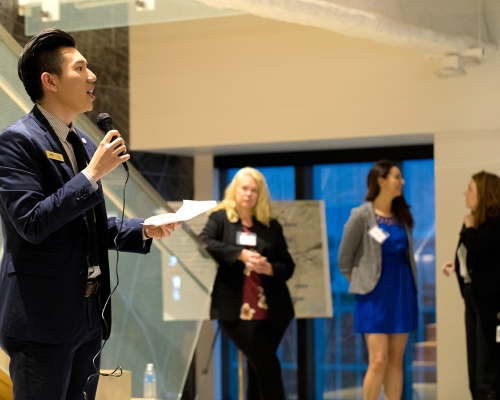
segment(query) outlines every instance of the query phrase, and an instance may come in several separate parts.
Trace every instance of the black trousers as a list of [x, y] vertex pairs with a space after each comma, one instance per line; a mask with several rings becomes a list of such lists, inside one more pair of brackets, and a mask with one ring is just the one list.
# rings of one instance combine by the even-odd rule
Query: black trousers
[[496, 342], [496, 330], [500, 322], [497, 314], [500, 310], [500, 295], [481, 297], [475, 296], [473, 292], [470, 284], [465, 284], [464, 289], [466, 334], [468, 367], [469, 385], [473, 398], [479, 398], [485, 393], [495, 392], [500, 396], [500, 344]]
[[[98, 376], [93, 377], [87, 386], [87, 378], [96, 372], [93, 363], [93, 359], [100, 349], [102, 341], [102, 326], [97, 295], [92, 295], [85, 299], [86, 305], [86, 312], [82, 314], [76, 329], [66, 341], [56, 344], [50, 344], [37, 342], [0, 335], [0, 345], [10, 357], [9, 371], [13, 384], [15, 400], [80, 400], [84, 398], [83, 391], [86, 390], [88, 400], [95, 399], [98, 380]], [[100, 365], [100, 356], [94, 361], [98, 369]]]
[[251, 320], [223, 321], [219, 320], [219, 323], [225, 332], [235, 344], [237, 348], [243, 352], [247, 358], [248, 376], [248, 381], [247, 400], [286, 400], [282, 379], [280, 362], [277, 357], [276, 352], [282, 337], [290, 321], [282, 322], [277, 322], [270, 320]]

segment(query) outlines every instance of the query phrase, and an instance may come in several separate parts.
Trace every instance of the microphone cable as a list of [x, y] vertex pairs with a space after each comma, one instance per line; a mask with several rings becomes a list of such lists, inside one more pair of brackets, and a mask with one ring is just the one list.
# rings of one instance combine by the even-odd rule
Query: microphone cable
[[[120, 225], [118, 231], [113, 241], [116, 249], [116, 259], [115, 268], [116, 284], [108, 296], [104, 305], [102, 308], [101, 317], [106, 332], [108, 332], [109, 328], [104, 315], [106, 308], [108, 305], [112, 296], [118, 288], [119, 282], [118, 263], [119, 265], [119, 250], [117, 241], [122, 231], [125, 212], [126, 204], [126, 189], [130, 174], [128, 168], [126, 168], [126, 179], [123, 188], [122, 199], [123, 197]], [[94, 369], [96, 372], [88, 376], [83, 392], [84, 400], [88, 400], [87, 389], [90, 382], [95, 376], [112, 377], [120, 378], [123, 374], [122, 367], [118, 365], [111, 373], [103, 373], [96, 365], [96, 360], [101, 354], [105, 345], [106, 345], [108, 339], [104, 339], [99, 350], [93, 358], [92, 362]], [[100, 303], [100, 298], [98, 297], [99, 305]]]

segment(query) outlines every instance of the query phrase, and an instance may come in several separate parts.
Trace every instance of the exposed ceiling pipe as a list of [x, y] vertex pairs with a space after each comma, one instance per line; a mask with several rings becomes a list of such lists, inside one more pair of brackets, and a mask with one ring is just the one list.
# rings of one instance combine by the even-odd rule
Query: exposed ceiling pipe
[[[267, 18], [322, 28], [350, 36], [369, 39], [386, 44], [414, 48], [428, 55], [437, 56], [452, 54], [459, 54], [469, 49], [478, 47], [478, 39], [468, 34], [452, 34], [438, 31], [424, 27], [420, 27], [395, 20], [380, 14], [374, 13], [364, 10], [354, 9], [328, 1], [320, 0], [197, 0], [203, 3], [214, 7], [241, 10], [248, 13]], [[488, 55], [496, 51], [496, 45], [482, 39], [481, 44], [484, 55]]]

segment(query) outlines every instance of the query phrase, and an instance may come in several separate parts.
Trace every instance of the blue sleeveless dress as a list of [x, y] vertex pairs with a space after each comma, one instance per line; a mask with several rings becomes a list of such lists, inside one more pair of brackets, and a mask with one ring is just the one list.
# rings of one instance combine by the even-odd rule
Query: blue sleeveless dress
[[398, 224], [395, 219], [376, 216], [380, 228], [390, 236], [382, 243], [382, 269], [380, 278], [374, 290], [364, 295], [356, 295], [355, 322], [355, 332], [360, 333], [382, 333], [386, 334], [411, 332], [417, 328], [418, 320], [418, 307], [413, 275], [410, 264], [407, 259], [408, 247], [408, 238], [404, 226]]

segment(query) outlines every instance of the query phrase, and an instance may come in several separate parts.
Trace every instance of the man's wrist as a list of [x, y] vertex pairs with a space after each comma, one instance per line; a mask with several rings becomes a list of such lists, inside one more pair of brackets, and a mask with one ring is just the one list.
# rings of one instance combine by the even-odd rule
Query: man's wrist
[[96, 190], [98, 189], [98, 185], [96, 181], [93, 176], [89, 172], [84, 169], [84, 170], [81, 171], [82, 173], [88, 180], [91, 184], [95, 191]]

